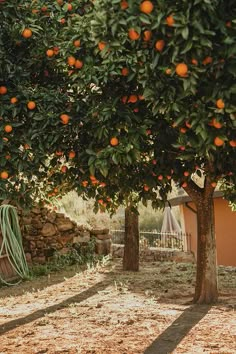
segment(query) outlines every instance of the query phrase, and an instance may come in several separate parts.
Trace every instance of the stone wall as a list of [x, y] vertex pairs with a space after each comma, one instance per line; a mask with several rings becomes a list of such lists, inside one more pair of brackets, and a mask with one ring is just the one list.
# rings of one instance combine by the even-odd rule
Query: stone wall
[[21, 210], [18, 212], [20, 225], [22, 231], [23, 243], [26, 256], [28, 263], [32, 262], [42, 264], [46, 263], [53, 255], [57, 251], [58, 253], [65, 254], [70, 250], [71, 245], [78, 244], [87, 245], [91, 238], [91, 237], [95, 237], [96, 241], [96, 253], [105, 255], [111, 253], [111, 236], [108, 229], [97, 230], [90, 230], [87, 228], [78, 225], [63, 214], [52, 211], [44, 207], [33, 207], [30, 212], [25, 212]]
[[[168, 249], [163, 249], [151, 247], [149, 248], [141, 248], [140, 251], [140, 261], [171, 261], [187, 263], [195, 263], [194, 253], [190, 252], [185, 252], [176, 250]], [[112, 247], [112, 256], [115, 258], [123, 258], [124, 250], [124, 245], [118, 244], [113, 244]]]

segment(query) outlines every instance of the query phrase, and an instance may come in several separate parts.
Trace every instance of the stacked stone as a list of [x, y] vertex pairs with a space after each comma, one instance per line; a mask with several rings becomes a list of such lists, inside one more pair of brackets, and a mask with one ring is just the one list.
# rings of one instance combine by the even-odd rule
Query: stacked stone
[[91, 237], [95, 237], [95, 250], [98, 255], [107, 255], [111, 253], [111, 249], [112, 243], [111, 239], [112, 237], [109, 233], [109, 229], [92, 229], [90, 232]]
[[55, 251], [57, 251], [62, 254], [66, 254], [69, 250], [68, 246], [76, 243], [85, 244], [89, 242], [90, 238], [90, 231], [82, 226], [78, 226], [74, 221], [72, 221], [62, 213], [57, 213], [46, 208], [34, 207], [28, 213], [22, 212], [19, 213], [19, 218], [22, 231], [23, 243], [26, 255], [27, 261], [30, 262], [43, 264], [50, 259]]

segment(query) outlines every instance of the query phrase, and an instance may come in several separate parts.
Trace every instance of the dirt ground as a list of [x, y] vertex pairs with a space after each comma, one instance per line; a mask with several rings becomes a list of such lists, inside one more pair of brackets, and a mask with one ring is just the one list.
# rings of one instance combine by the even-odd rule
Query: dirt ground
[[107, 264], [83, 271], [73, 268], [68, 269], [63, 272], [25, 282], [17, 286], [0, 289], [0, 354], [57, 354], [61, 353], [78, 354], [125, 354], [208, 353], [212, 354], [221, 353], [227, 354], [236, 352], [236, 268], [230, 267], [219, 267], [220, 300], [218, 304], [213, 306], [192, 305], [190, 302], [194, 291], [195, 266], [188, 264], [180, 264], [162, 262], [148, 263], [142, 263], [139, 273], [123, 272], [120, 261], [111, 261]]

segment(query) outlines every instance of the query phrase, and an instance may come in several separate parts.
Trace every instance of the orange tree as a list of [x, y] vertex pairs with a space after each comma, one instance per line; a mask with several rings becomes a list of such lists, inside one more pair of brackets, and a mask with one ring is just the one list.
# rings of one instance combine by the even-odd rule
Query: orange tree
[[[0, 35], [0, 171], [0, 199], [11, 199], [27, 205], [38, 197], [42, 199], [42, 195], [56, 193], [57, 185], [63, 186], [64, 190], [70, 188], [64, 182], [64, 176], [66, 169], [65, 163], [73, 156], [74, 137], [77, 133], [79, 128], [78, 120], [74, 119], [75, 123], [73, 129], [69, 123], [74, 91], [70, 87], [70, 68], [67, 62], [63, 66], [58, 64], [66, 51], [67, 42], [63, 36], [64, 28], [70, 25], [70, 21], [73, 14], [69, 3], [45, 1], [13, 1], [0, 1], [1, 30]], [[62, 150], [64, 149], [65, 157], [61, 160]], [[55, 176], [53, 182], [49, 180], [51, 175]]]
[[[105, 208], [125, 200], [134, 192], [137, 199], [152, 200], [154, 206], [160, 206], [155, 189], [159, 187], [161, 199], [165, 200], [170, 189], [170, 181], [173, 180], [183, 187], [196, 205], [198, 232], [197, 273], [195, 295], [195, 302], [208, 303], [216, 300], [218, 295], [217, 288], [216, 253], [214, 221], [213, 195], [217, 182], [222, 182], [228, 197], [235, 201], [235, 148], [236, 144], [235, 125], [235, 8], [233, 0], [192, 1], [136, 1], [98, 0], [83, 7], [80, 16], [72, 19], [72, 26], [67, 28], [67, 36], [77, 36], [79, 43], [77, 52], [71, 45], [67, 49], [80, 63], [77, 71], [73, 58], [71, 64], [72, 87], [79, 87], [78, 96], [82, 95], [88, 106], [87, 113], [81, 121], [83, 125], [83, 132], [80, 138], [80, 143], [88, 148], [78, 152], [78, 162], [81, 167], [78, 180], [78, 190], [85, 188], [88, 195], [96, 195], [98, 204]], [[193, 176], [197, 174], [201, 177], [201, 185]]]

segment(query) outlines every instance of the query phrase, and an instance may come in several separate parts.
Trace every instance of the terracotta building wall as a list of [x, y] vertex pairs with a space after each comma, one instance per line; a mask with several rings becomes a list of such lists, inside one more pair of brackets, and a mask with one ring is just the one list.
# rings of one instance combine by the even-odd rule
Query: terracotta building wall
[[[214, 202], [215, 210], [216, 239], [217, 249], [217, 259], [219, 265], [232, 266], [236, 266], [236, 212], [233, 212], [226, 201], [221, 198], [215, 198]], [[196, 258], [197, 248], [197, 231], [196, 216], [193, 212], [184, 205], [181, 205], [181, 213], [183, 214], [185, 223], [185, 231], [191, 234], [191, 249], [194, 253]], [[188, 204], [194, 209], [196, 208], [192, 202]]]

